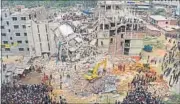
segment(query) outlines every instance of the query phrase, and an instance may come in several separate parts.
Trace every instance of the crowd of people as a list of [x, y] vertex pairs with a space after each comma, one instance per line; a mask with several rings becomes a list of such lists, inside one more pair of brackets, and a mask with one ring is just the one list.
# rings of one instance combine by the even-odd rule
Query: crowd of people
[[31, 85], [21, 85], [17, 84], [19, 85], [2, 85], [1, 94], [1, 100], [2, 104], [50, 104], [51, 100], [49, 96], [48, 91], [49, 90], [47, 85], [41, 84], [35, 85], [37, 84]]
[[159, 99], [161, 98], [153, 97], [151, 93], [146, 91], [143, 87], [144, 86], [138, 86], [135, 90], [128, 92], [128, 94], [125, 99], [124, 99], [122, 104], [163, 104], [161, 100]]
[[[163, 104], [160, 97], [158, 97], [152, 96], [154, 95], [150, 92], [147, 92], [147, 87], [148, 81], [147, 83], [146, 77], [138, 75], [136, 76], [135, 76], [131, 84], [132, 84], [133, 87], [132, 90], [128, 91], [127, 96], [124, 98], [122, 103], [120, 104]], [[118, 104], [118, 103], [119, 102], [115, 103]]]
[[[177, 60], [178, 56], [177, 52], [179, 51], [177, 45], [175, 41], [174, 40], [173, 45], [169, 51], [164, 55], [162, 66], [161, 65], [163, 72], [164, 70], [164, 76], [166, 77], [170, 76], [169, 85], [170, 86], [171, 86], [176, 83], [177, 83], [180, 75], [180, 71], [177, 70], [179, 65], [180, 65], [180, 61]], [[169, 39], [169, 43], [171, 43], [171, 41], [173, 40]]]

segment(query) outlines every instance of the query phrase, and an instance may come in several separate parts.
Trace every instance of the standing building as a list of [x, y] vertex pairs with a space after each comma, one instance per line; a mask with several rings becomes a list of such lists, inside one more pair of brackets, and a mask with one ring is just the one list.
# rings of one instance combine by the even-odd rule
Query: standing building
[[130, 11], [139, 15], [142, 15], [143, 16], [148, 14], [150, 9], [150, 5], [149, 2], [145, 1], [144, 2], [142, 1], [127, 1], [126, 3], [127, 7], [131, 10]]
[[[2, 48], [2, 55], [28, 55], [29, 53], [28, 42], [27, 37], [26, 26], [26, 22], [29, 18], [28, 19], [27, 9], [24, 9], [20, 11], [11, 12], [9, 9], [2, 9], [1, 19], [2, 21], [1, 30], [2, 30], [1, 34], [2, 38], [2, 45], [5, 45]], [[15, 44], [17, 45], [14, 45]]]
[[144, 28], [144, 24], [142, 20], [129, 12], [126, 8], [125, 10], [124, 4], [123, 2], [115, 1], [103, 1], [105, 2], [101, 2], [98, 4], [99, 18], [99, 25], [97, 37], [98, 45], [99, 47], [103, 47], [108, 49], [109, 51], [109, 53], [119, 55], [121, 54], [133, 56], [138, 56], [142, 49], [143, 45], [143, 36], [145, 35]]
[[[45, 57], [50, 55], [51, 52], [51, 54], [55, 53], [55, 44], [52, 43], [54, 43], [54, 39], [53, 35], [54, 36], [52, 32], [50, 32], [49, 24], [50, 26], [50, 24], [53, 26], [51, 27], [58, 25], [54, 23], [47, 23], [49, 22], [47, 21], [37, 21], [31, 20], [27, 22], [27, 33], [29, 34], [28, 36], [30, 52], [30, 56], [33, 57], [41, 56], [45, 56]], [[49, 51], [54, 51], [52, 52]]]
[[2, 40], [2, 44], [1, 42], [2, 48], [2, 55], [21, 55], [28, 56], [29, 54], [28, 36], [27, 31], [27, 27], [26, 25], [27, 21], [32, 20], [41, 20], [46, 19], [46, 12], [45, 8], [41, 7], [30, 9], [24, 8], [24, 6], [16, 6], [15, 8], [7, 9], [2, 9], [1, 18], [2, 23], [1, 27], [2, 33], [1, 31]]
[[173, 5], [177, 6], [180, 1], [178, 0], [152, 0], [153, 5], [154, 4], [163, 5]]

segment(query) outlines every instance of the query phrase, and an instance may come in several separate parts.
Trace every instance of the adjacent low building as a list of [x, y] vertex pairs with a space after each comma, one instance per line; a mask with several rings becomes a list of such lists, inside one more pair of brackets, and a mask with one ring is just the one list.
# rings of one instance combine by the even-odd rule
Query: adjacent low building
[[177, 24], [177, 19], [172, 18], [168, 18], [160, 15], [152, 15], [148, 18], [150, 18], [150, 24], [154, 26], [155, 27], [160, 30], [161, 34], [162, 34], [168, 37], [176, 38], [178, 34], [178, 31], [176, 31], [180, 28], [179, 27]]
[[151, 15], [149, 18], [150, 23], [155, 26], [157, 27], [161, 27], [163, 24], [163, 26], [170, 25], [177, 25], [177, 20], [173, 18], [169, 18], [159, 15]]
[[146, 32], [147, 34], [145, 35], [156, 37], [157, 36], [161, 36], [161, 32], [160, 29], [159, 29], [152, 25], [148, 24], [147, 26], [146, 24]]
[[176, 38], [177, 39], [179, 33], [178, 29], [179, 31], [180, 27], [176, 25], [170, 25], [168, 26], [162, 27], [163, 31], [163, 33], [164, 33], [166, 37]]

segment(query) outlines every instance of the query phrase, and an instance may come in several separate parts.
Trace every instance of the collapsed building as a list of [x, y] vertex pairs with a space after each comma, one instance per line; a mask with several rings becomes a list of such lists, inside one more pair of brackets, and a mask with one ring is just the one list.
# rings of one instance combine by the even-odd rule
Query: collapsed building
[[97, 8], [95, 8], [91, 15], [84, 15], [82, 10], [74, 12], [56, 14], [56, 18], [52, 21], [46, 20], [48, 21], [34, 21], [32, 20], [28, 22], [28, 35], [30, 51], [32, 57], [45, 55], [47, 57], [54, 56], [58, 56], [58, 60], [63, 60], [76, 61], [80, 59], [90, 55], [94, 55], [98, 53], [107, 52], [114, 55], [120, 55], [122, 54], [132, 56], [138, 56], [143, 46], [143, 37], [145, 34], [144, 29], [145, 25], [143, 20], [129, 12], [125, 7], [123, 2], [117, 1], [106, 1], [102, 2], [98, 2]]
[[61, 22], [58, 27], [53, 30], [55, 37], [56, 37], [55, 40], [57, 47], [58, 51], [58, 55], [59, 59], [65, 60], [66, 59], [72, 61], [81, 60], [79, 59], [84, 58], [90, 55], [95, 55], [97, 53], [96, 50], [95, 44], [89, 44], [93, 42], [93, 40], [87, 39], [86, 39], [87, 37], [83, 35], [82, 34], [75, 31], [76, 30], [77, 30], [75, 26], [73, 24], [69, 24], [72, 22]]
[[145, 31], [144, 25], [145, 27], [144, 21], [139, 18], [131, 13], [124, 7], [124, 3], [119, 1], [102, 1], [104, 2], [99, 2], [97, 8], [98, 10], [96, 14], [96, 18], [98, 18], [98, 23], [97, 34], [98, 32], [97, 38], [97, 42], [99, 47], [106, 47], [107, 50], [112, 54], [122, 54], [126, 55], [135, 56], [139, 55], [140, 52], [143, 46], [143, 36], [145, 35]]
[[[74, 13], [76, 14], [70, 13], [64, 15], [68, 17], [62, 16], [65, 14], [60, 14], [54, 21], [47, 21], [49, 20], [43, 21], [34, 21], [32, 20], [27, 22], [28, 29], [27, 30], [29, 35], [28, 36], [30, 51], [31, 57], [38, 57], [42, 56], [48, 58], [48, 57], [57, 56], [57, 60], [72, 61], [76, 61], [87, 56], [97, 54], [97, 50], [95, 45], [95, 34], [91, 32], [90, 31], [90, 30], [86, 28], [89, 26], [89, 23], [85, 23], [81, 20], [84, 20], [84, 17], [87, 18], [87, 16], [81, 14], [81, 12], [79, 13]], [[82, 19], [78, 20], [80, 19], [74, 20], [74, 19], [77, 15]], [[73, 18], [70, 18], [69, 19], [68, 14], [71, 14], [69, 15]]]

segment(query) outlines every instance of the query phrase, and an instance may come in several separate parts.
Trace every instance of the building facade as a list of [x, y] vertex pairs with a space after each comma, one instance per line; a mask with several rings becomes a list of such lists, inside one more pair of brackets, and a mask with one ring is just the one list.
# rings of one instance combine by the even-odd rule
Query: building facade
[[173, 18], [167, 18], [163, 16], [159, 15], [151, 15], [149, 18], [151, 24], [155, 26], [160, 27], [170, 25], [177, 25], [177, 20]]
[[[26, 26], [26, 21], [29, 19], [27, 14], [23, 13], [17, 12], [12, 13], [10, 10], [6, 9], [4, 10], [2, 10], [1, 18], [2, 22], [1, 28], [2, 32], [1, 31], [2, 41], [2, 55], [25, 55], [29, 54], [29, 50], [27, 37]], [[18, 44], [16, 45], [14, 47], [14, 44]], [[4, 45], [6, 46], [3, 46]]]
[[42, 56], [45, 54], [49, 55], [50, 51], [50, 47], [49, 40], [50, 36], [49, 35], [49, 29], [48, 22], [36, 22], [32, 20], [31, 20], [27, 22], [27, 28], [28, 26], [27, 30], [29, 43], [30, 53], [30, 55], [31, 57]]
[[142, 49], [143, 45], [143, 41], [142, 39], [145, 34], [144, 31], [144, 24], [142, 20], [133, 15], [126, 9], [123, 8], [123, 2], [113, 1], [111, 2], [104, 2], [99, 4], [99, 10], [101, 10], [99, 13], [99, 25], [97, 37], [99, 47], [104, 47], [108, 49], [109, 51], [109, 53], [119, 55], [121, 54], [133, 56], [138, 56]]
[[143, 16], [148, 14], [151, 7], [149, 2], [143, 1], [145, 2], [141, 1], [127, 1], [126, 3], [127, 7], [131, 10], [131, 12], [135, 13], [139, 15], [142, 15]]
[[2, 9], [1, 18], [2, 23], [1, 28], [2, 44], [1, 42], [2, 50], [2, 55], [20, 55], [29, 56], [29, 47], [28, 43], [29, 43], [27, 36], [28, 36], [27, 29], [27, 21], [32, 20], [42, 20], [46, 19], [46, 12], [45, 8], [41, 7], [30, 9], [25, 8], [22, 6], [17, 6], [17, 7], [9, 9]]

